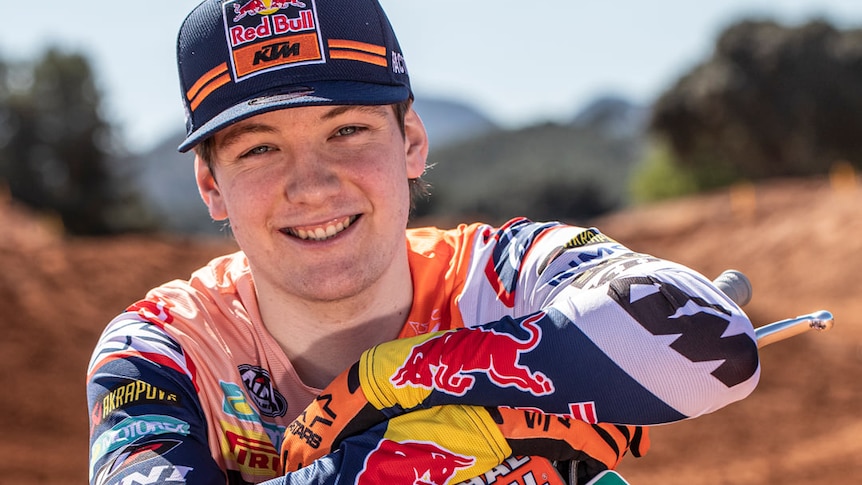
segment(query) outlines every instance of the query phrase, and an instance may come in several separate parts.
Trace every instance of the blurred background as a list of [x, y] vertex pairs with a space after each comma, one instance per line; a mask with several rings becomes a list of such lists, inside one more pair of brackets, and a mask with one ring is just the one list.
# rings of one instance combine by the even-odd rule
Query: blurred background
[[[450, 225], [475, 219], [497, 224], [517, 215], [596, 226], [632, 248], [685, 263], [713, 278], [728, 266], [745, 271], [755, 284], [755, 299], [746, 311], [760, 324], [824, 308], [836, 313], [836, 330], [826, 335], [807, 335], [763, 350], [764, 379], [753, 397], [703, 419], [653, 430], [653, 452], [622, 464], [632, 484], [645, 483], [830, 483], [862, 475], [861, 348], [858, 312], [862, 311], [862, 192], [857, 174], [862, 162], [862, 2], [832, 0], [715, 1], [704, 4], [671, 0], [590, 4], [558, 0], [534, 3], [513, 1], [423, 2], [380, 0], [397, 30], [414, 86], [417, 109], [430, 133], [432, 197], [418, 207], [412, 224]], [[35, 8], [0, 0], [6, 18], [0, 31], [0, 361], [3, 365], [0, 422], [8, 437], [1, 445], [0, 483], [74, 483], [86, 481], [87, 427], [84, 385], [88, 355], [106, 322], [153, 286], [171, 278], [183, 278], [212, 257], [235, 248], [226, 227], [210, 221], [195, 189], [190, 156], [176, 153], [185, 129], [174, 58], [175, 31], [196, 0], [87, 5], [71, 1]]]

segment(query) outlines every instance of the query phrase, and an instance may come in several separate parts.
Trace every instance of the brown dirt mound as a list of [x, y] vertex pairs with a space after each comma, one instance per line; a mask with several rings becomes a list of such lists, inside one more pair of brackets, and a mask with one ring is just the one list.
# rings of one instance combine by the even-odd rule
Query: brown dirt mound
[[[728, 267], [746, 272], [756, 288], [753, 302], [745, 309], [759, 325], [824, 308], [835, 313], [836, 329], [823, 335], [807, 334], [762, 350], [763, 378], [753, 396], [706, 417], [652, 429], [653, 448], [644, 459], [627, 458], [621, 469], [632, 484], [821, 484], [845, 482], [847, 477], [862, 476], [862, 344], [860, 275], [862, 271], [862, 191], [857, 183], [838, 185], [821, 180], [779, 182], [731, 190], [624, 212], [594, 221], [603, 231], [632, 248], [687, 264], [713, 278]], [[182, 278], [216, 255], [236, 249], [231, 241], [132, 236], [107, 239], [70, 239], [60, 236], [51, 225], [0, 199], [0, 325], [3, 329], [0, 349], [3, 365], [0, 425], [3, 429], [1, 483], [86, 484], [87, 424], [84, 384], [87, 362], [98, 335], [112, 317], [152, 287], [170, 278]]]

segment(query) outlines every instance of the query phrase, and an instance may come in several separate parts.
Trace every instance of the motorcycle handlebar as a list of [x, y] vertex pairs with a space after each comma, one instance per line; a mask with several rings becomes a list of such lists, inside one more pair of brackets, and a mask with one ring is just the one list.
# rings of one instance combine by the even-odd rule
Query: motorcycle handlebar
[[[795, 318], [778, 321], [756, 328], [755, 332], [758, 348], [762, 348], [768, 345], [803, 333], [810, 330], [827, 331], [831, 329], [834, 324], [834, 317], [830, 312], [823, 310], [800, 316]], [[726, 270], [712, 282], [738, 305], [743, 306], [750, 302], [753, 293], [750, 281], [743, 273], [735, 270]]]

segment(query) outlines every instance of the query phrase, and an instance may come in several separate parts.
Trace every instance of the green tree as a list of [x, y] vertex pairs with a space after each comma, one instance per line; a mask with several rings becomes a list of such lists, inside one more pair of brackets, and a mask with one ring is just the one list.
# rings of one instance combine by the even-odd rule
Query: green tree
[[862, 164], [862, 89], [862, 30], [840, 31], [824, 21], [817, 20], [795, 27], [788, 27], [769, 21], [742, 21], [727, 28], [719, 37], [712, 57], [693, 69], [662, 95], [654, 105], [651, 132], [669, 146], [673, 160], [693, 174], [701, 189], [725, 185], [739, 179], [755, 180], [784, 176], [803, 176], [826, 173], [837, 160], [848, 160], [858, 168]]
[[0, 181], [4, 182], [13, 198], [41, 211], [58, 215], [68, 233], [95, 235], [117, 232], [119, 228], [113, 218], [118, 206], [130, 202], [123, 194], [124, 187], [109, 168], [109, 159], [119, 151], [110, 127], [101, 114], [101, 96], [88, 61], [83, 55], [49, 49], [35, 63], [8, 64], [0, 73], [0, 132], [4, 133], [0, 141]]

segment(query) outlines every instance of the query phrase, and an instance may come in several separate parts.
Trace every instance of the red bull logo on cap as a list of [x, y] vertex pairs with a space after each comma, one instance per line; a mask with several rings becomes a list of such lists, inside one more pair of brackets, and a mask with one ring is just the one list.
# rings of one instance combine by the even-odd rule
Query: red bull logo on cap
[[322, 36], [319, 31], [314, 0], [238, 0], [225, 2], [223, 6], [226, 34], [234, 73], [237, 80], [272, 69], [323, 62]]
[[520, 356], [533, 350], [541, 340], [541, 328], [534, 323], [544, 317], [545, 313], [539, 313], [524, 320], [521, 325], [531, 336], [526, 340], [520, 340], [510, 334], [479, 328], [450, 332], [432, 338], [414, 347], [402, 366], [396, 370], [389, 381], [397, 388], [410, 386], [436, 390], [453, 395], [462, 396], [475, 385], [475, 374], [484, 374], [493, 383], [501, 387], [513, 387], [537, 396], [552, 394], [554, 390], [553, 382], [541, 372], [535, 372], [520, 363]]
[[291, 6], [305, 9], [306, 5], [303, 1], [289, 0], [249, 0], [248, 2], [241, 5], [235, 2], [233, 6], [235, 14], [234, 23], [249, 15], [266, 14], [266, 15], [274, 13], [277, 11]]
[[383, 439], [373, 451], [367, 456], [363, 467], [356, 479], [355, 485], [378, 485], [382, 483], [419, 485], [444, 485], [450, 483], [458, 470], [472, 466], [475, 462], [475, 458], [458, 454], [441, 447], [435, 443], [414, 441], [399, 442]]

